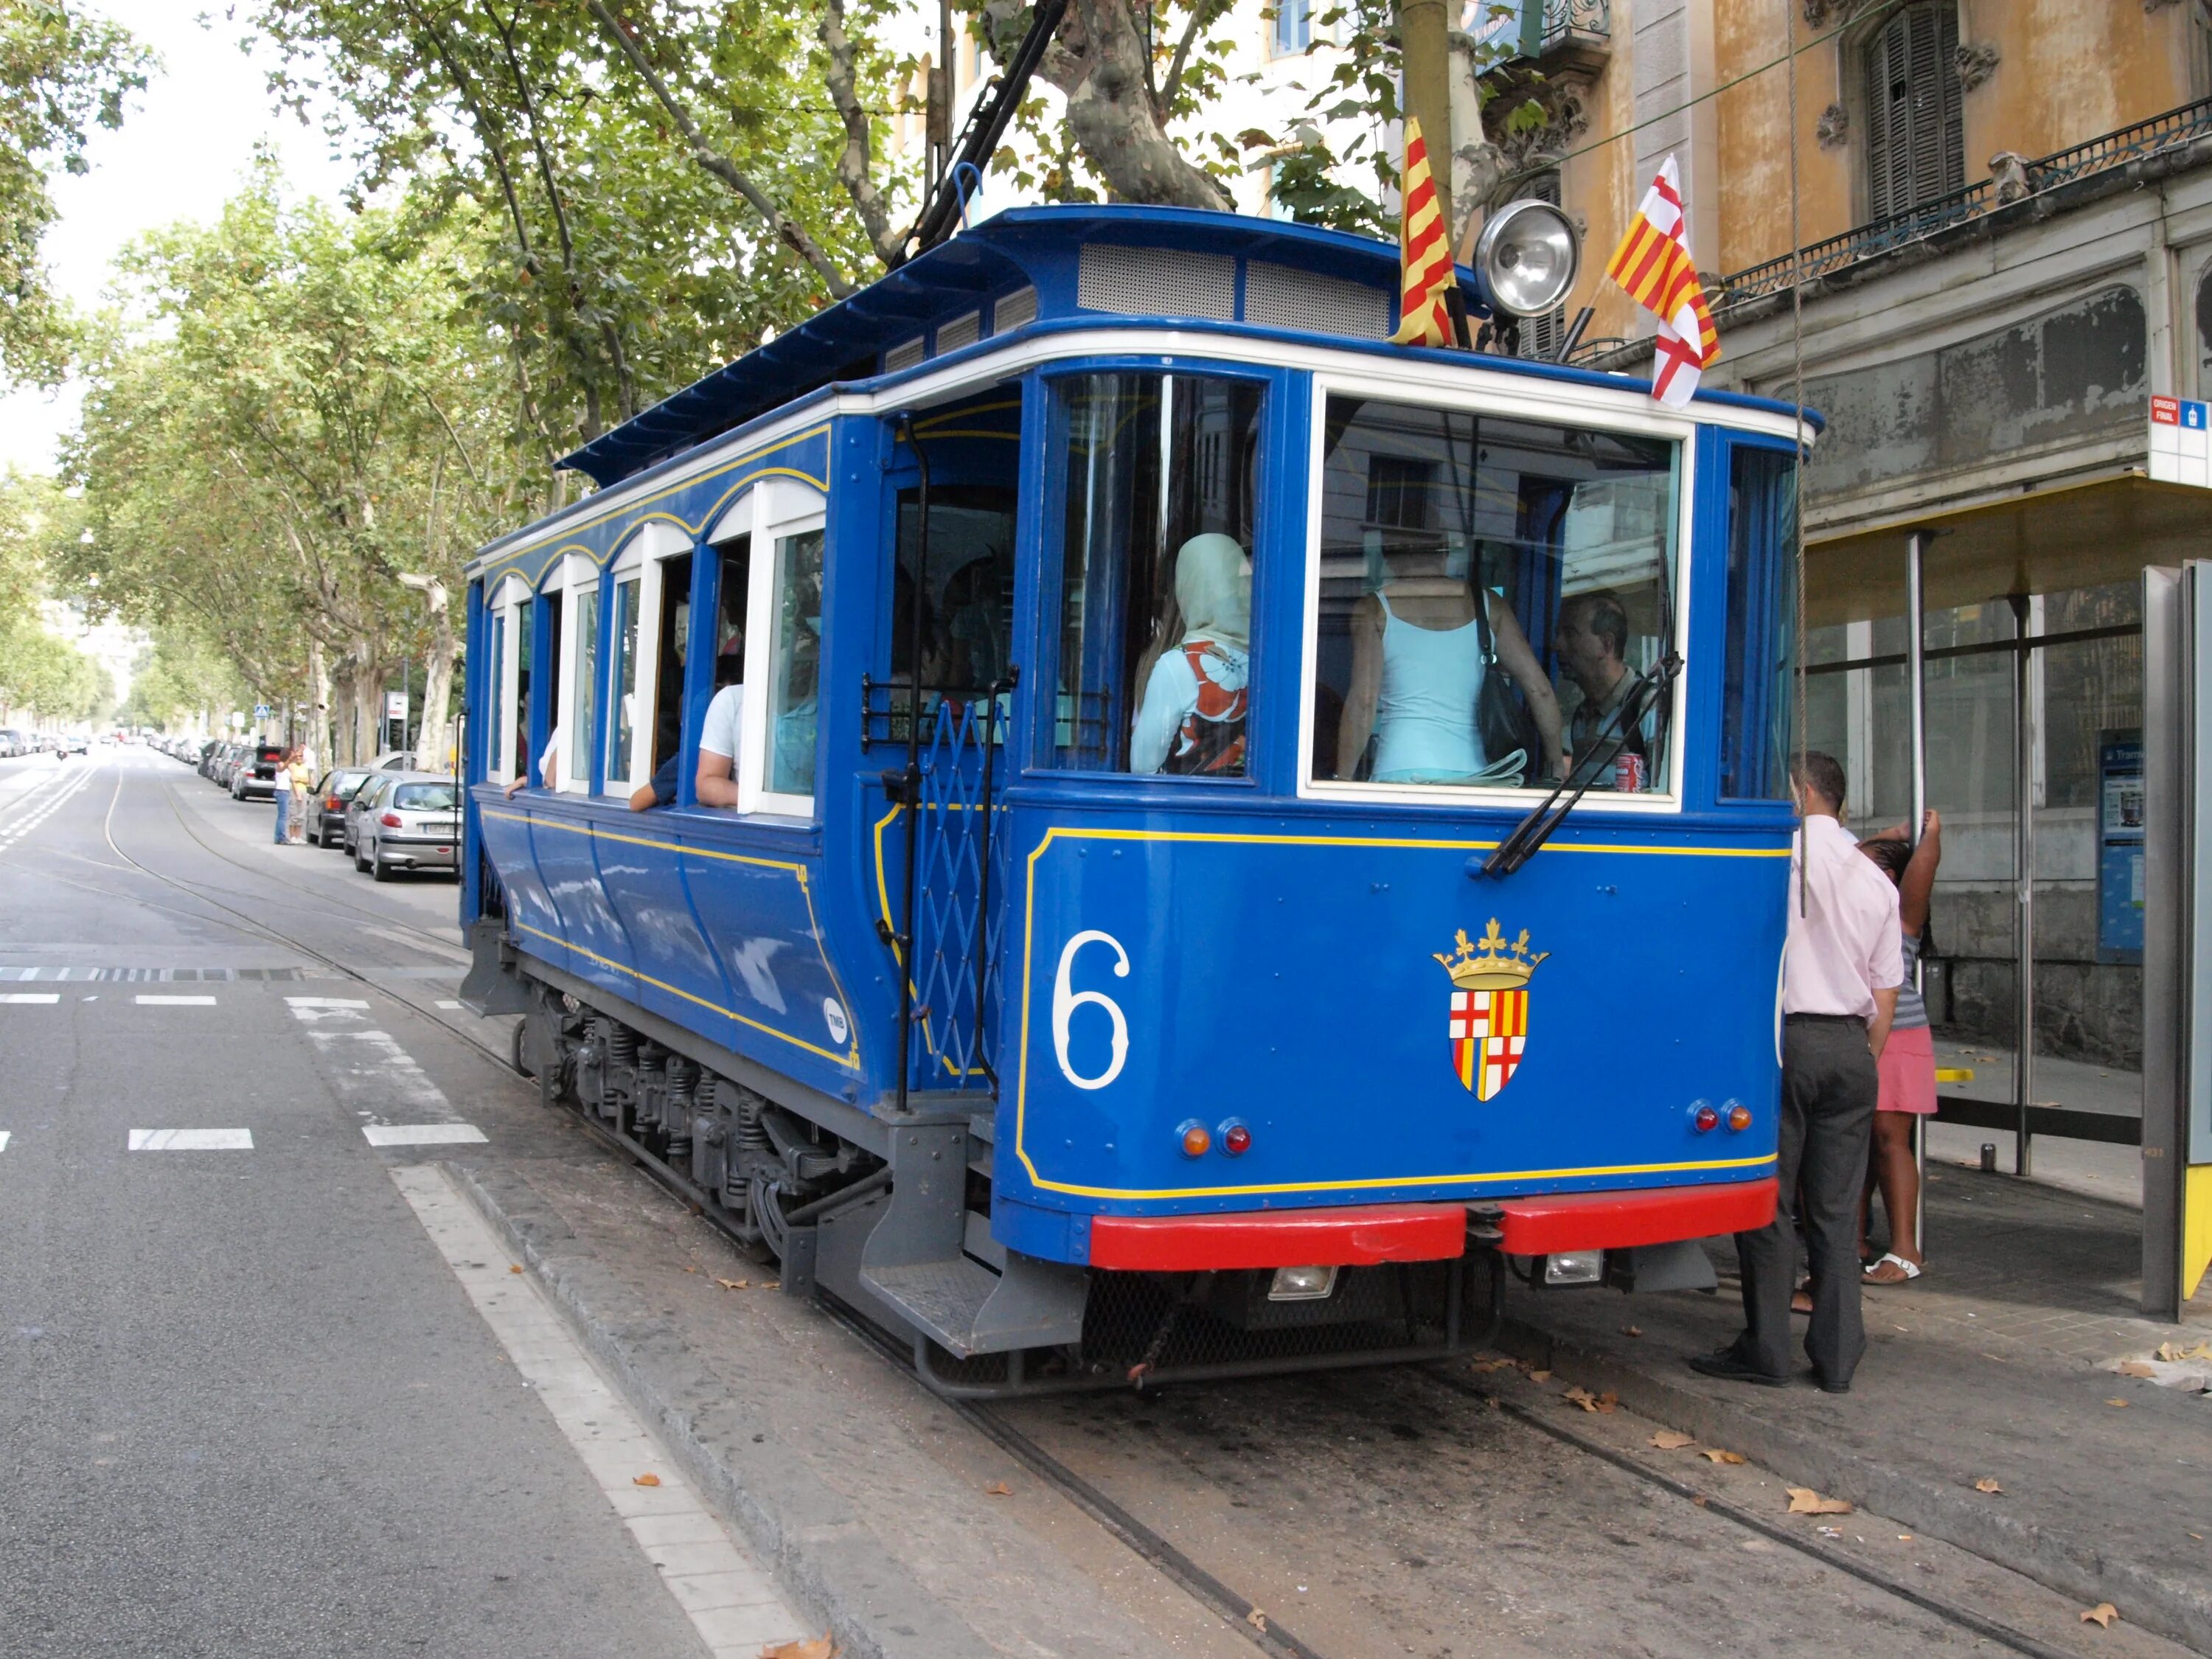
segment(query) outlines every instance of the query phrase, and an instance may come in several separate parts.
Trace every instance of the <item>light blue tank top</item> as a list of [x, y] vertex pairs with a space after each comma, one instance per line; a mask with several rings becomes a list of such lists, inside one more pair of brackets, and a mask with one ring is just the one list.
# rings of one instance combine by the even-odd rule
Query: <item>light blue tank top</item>
[[1478, 620], [1446, 632], [1422, 628], [1397, 618], [1384, 594], [1376, 593], [1385, 613], [1382, 664], [1376, 714], [1376, 750], [1372, 775], [1376, 781], [1450, 781], [1468, 777], [1482, 770], [1486, 763], [1476, 728], [1476, 700], [1484, 670]]
[[1899, 994], [1891, 1029], [1899, 1030], [1929, 1027], [1930, 1021], [1923, 994], [1915, 985], [1915, 969], [1922, 942], [1918, 936], [1905, 933], [1902, 936], [1902, 961], [1904, 977]]

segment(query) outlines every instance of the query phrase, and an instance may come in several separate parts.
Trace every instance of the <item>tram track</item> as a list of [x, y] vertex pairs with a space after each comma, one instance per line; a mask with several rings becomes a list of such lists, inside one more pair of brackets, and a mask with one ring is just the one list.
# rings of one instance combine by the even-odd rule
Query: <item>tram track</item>
[[[1257, 1650], [1281, 1659], [1333, 1659], [1028, 1434], [990, 1404], [948, 1398], [929, 1389], [901, 1345], [858, 1311], [825, 1291], [817, 1303], [832, 1321], [1064, 1498], [1154, 1571], [1180, 1588]], [[1423, 1382], [1494, 1413], [1536, 1437], [1596, 1461], [1643, 1485], [1826, 1569], [1848, 1577], [1971, 1636], [2031, 1659], [2079, 1659], [2079, 1650], [2061, 1648], [1874, 1566], [1827, 1548], [1729, 1499], [1659, 1469], [1497, 1391], [1431, 1364], [1403, 1368]], [[509, 1055], [474, 1032], [376, 981], [341, 958], [132, 856], [114, 838], [114, 818], [125, 781], [119, 775], [103, 820], [103, 837], [112, 854], [131, 869], [222, 915], [220, 924], [292, 951], [391, 999], [472, 1046], [510, 1077], [516, 1074]], [[720, 1221], [649, 1155], [579, 1113], [570, 1113], [596, 1142], [640, 1168], [685, 1206], [720, 1227]], [[273, 878], [327, 909], [331, 902], [295, 882], [266, 875], [228, 856], [193, 830], [171, 789], [161, 790], [184, 834], [209, 855], [261, 881]], [[428, 939], [428, 932], [339, 902], [351, 915]], [[1319, 1389], [1327, 1378], [1288, 1379]]]

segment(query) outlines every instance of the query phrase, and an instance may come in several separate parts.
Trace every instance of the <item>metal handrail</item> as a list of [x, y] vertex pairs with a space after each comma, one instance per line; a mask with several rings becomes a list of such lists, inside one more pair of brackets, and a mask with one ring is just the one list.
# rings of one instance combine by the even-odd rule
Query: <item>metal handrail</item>
[[[1985, 215], [2009, 203], [1999, 201], [1996, 180], [1987, 179], [1965, 189], [1869, 222], [1722, 278], [1717, 309], [1773, 294]], [[2152, 155], [2186, 147], [2212, 133], [2212, 98], [2206, 98], [2026, 163], [2027, 199], [2052, 188]]]

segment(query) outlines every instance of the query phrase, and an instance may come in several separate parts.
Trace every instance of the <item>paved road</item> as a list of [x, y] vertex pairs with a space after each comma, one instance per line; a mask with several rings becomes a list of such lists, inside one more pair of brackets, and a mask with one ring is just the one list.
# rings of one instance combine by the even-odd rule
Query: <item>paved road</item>
[[[627, 1472], [655, 1456], [550, 1323], [534, 1324], [526, 1285], [484, 1282], [506, 1267], [422, 1160], [555, 1134], [528, 1089], [438, 1020], [474, 1027], [451, 1000], [461, 969], [450, 881], [373, 887], [333, 852], [269, 847], [270, 807], [237, 805], [167, 757], [127, 748], [82, 760], [0, 762], [0, 1650], [10, 1656], [636, 1655], [750, 1654], [788, 1613], [740, 1583], [746, 1567], [679, 1486], [636, 1487]], [[356, 980], [267, 935], [256, 921], [360, 966]]]

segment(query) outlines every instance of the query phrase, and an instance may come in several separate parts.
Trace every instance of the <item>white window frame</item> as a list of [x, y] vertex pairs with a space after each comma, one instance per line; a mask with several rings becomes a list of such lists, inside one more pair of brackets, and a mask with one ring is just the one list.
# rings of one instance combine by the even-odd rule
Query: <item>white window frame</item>
[[[649, 520], [615, 567], [618, 575], [634, 568], [640, 572], [639, 656], [634, 714], [654, 715], [657, 712], [659, 634], [666, 561], [692, 550], [691, 538], [665, 520]], [[626, 781], [631, 792], [651, 781], [656, 719], [644, 719], [633, 724], [639, 738], [634, 747], [630, 777]]]
[[770, 763], [769, 710], [772, 697], [780, 539], [826, 528], [826, 499], [819, 491], [793, 479], [763, 480], [752, 489], [753, 520], [746, 616], [745, 694], [741, 712], [741, 745], [745, 752], [738, 757], [738, 811], [808, 818], [815, 815], [817, 796], [775, 793], [766, 787]]
[[557, 579], [562, 611], [561, 660], [557, 665], [559, 678], [556, 700], [556, 727], [568, 740], [568, 752], [557, 756], [559, 769], [556, 793], [586, 795], [590, 793], [592, 779], [571, 777], [574, 733], [574, 667], [580, 641], [578, 614], [581, 596], [599, 591], [599, 568], [580, 553], [565, 555]]
[[516, 757], [508, 752], [509, 739], [516, 726], [516, 706], [520, 683], [519, 644], [520, 607], [532, 602], [533, 597], [520, 576], [510, 572], [495, 588], [490, 610], [495, 626], [501, 630], [501, 684], [496, 689], [492, 750], [487, 767], [489, 781], [504, 785], [518, 776]]
[[[1312, 376], [1303, 605], [1297, 789], [1299, 798], [1328, 801], [1386, 802], [1461, 810], [1479, 806], [1529, 808], [1549, 798], [1549, 788], [1396, 784], [1315, 779], [1311, 775], [1324, 496], [1325, 404], [1331, 395], [1350, 395], [1373, 401], [1587, 428], [1669, 441], [1676, 445], [1677, 511], [1669, 580], [1675, 631], [1674, 647], [1686, 665], [1691, 660], [1691, 602], [1687, 581], [1694, 512], [1696, 422], [1661, 411], [1588, 411], [1541, 395], [1541, 391], [1431, 387], [1412, 377], [1394, 379], [1379, 374], [1330, 370]], [[1623, 796], [1593, 789], [1574, 808], [1576, 817], [1595, 811], [1676, 816], [1682, 812], [1688, 676], [1686, 669], [1668, 690], [1674, 702], [1669, 723], [1667, 791]]]

